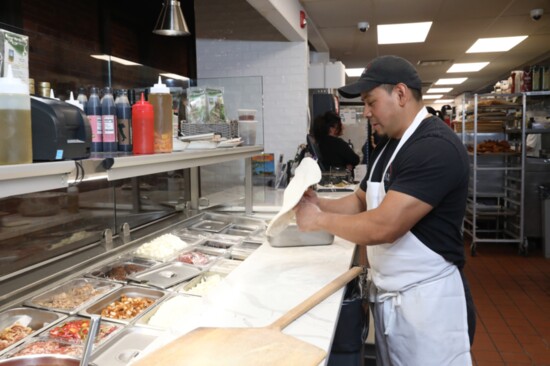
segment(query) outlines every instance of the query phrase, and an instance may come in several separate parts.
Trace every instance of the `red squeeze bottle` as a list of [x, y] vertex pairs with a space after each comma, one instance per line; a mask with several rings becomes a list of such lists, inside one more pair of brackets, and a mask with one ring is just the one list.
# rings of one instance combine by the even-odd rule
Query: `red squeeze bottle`
[[143, 92], [141, 94], [141, 99], [132, 106], [132, 117], [133, 139], [133, 154], [154, 154], [154, 119], [153, 106], [145, 100]]

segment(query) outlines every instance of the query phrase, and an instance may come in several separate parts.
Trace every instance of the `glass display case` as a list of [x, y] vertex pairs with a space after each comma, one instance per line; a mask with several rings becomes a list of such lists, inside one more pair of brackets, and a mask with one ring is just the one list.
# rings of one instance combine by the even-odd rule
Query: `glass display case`
[[[132, 90], [138, 95], [157, 82], [159, 74], [172, 92], [176, 138], [184, 137], [182, 125], [190, 125], [185, 116], [188, 86], [222, 87], [226, 113], [225, 120], [217, 122], [218, 126], [233, 126], [232, 135], [222, 136], [229, 140], [239, 136], [238, 109], [255, 109], [257, 122], [256, 141], [248, 145], [237, 144], [223, 145], [219, 140], [214, 145], [193, 147], [191, 142], [181, 150], [170, 153], [134, 156], [130, 153], [93, 153], [88, 159], [44, 162], [0, 166], [0, 307], [33, 290], [67, 276], [75, 269], [115, 255], [131, 242], [172, 222], [184, 220], [207, 208], [226, 203], [241, 205], [246, 212], [252, 212], [252, 196], [251, 157], [263, 153], [263, 93], [261, 77], [231, 78], [192, 80], [180, 75], [138, 64], [124, 65], [108, 56], [96, 59], [97, 68], [73, 73], [77, 62], [96, 53], [52, 37], [18, 30], [30, 38], [30, 74], [38, 82], [43, 76], [33, 75], [33, 64], [40, 59], [41, 47], [54, 43], [59, 51], [59, 62], [68, 62], [62, 71], [57, 67], [47, 76], [59, 99], [65, 100], [80, 87], [87, 88], [92, 85]], [[184, 135], [188, 137], [205, 133], [210, 124], [204, 123]], [[253, 187], [258, 191], [265, 187]]]

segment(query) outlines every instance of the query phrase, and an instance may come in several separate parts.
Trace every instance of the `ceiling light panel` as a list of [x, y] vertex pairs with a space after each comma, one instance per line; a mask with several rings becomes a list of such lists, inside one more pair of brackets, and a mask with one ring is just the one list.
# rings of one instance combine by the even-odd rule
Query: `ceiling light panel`
[[447, 93], [449, 92], [454, 88], [450, 87], [448, 88], [431, 88], [426, 91], [426, 93]]
[[485, 67], [490, 63], [488, 62], [476, 62], [474, 63], [456, 63], [451, 66], [447, 71], [447, 73], [473, 72], [475, 72], [479, 71]]
[[433, 84], [437, 85], [457, 85], [461, 84], [467, 80], [469, 78], [444, 78], [440, 79]]
[[433, 22], [419, 22], [417, 23], [385, 24], [379, 25], [377, 26], [378, 44], [392, 44], [415, 43], [425, 42], [427, 36]]
[[423, 95], [422, 98], [427, 100], [428, 99], [438, 99], [443, 97], [443, 94], [431, 94], [427, 95]]
[[529, 36], [514, 36], [512, 37], [505, 37], [485, 38], [481, 38], [476, 41], [465, 53], [477, 53], [500, 52], [504, 52], [508, 51], [520, 43]]
[[438, 103], [443, 104], [454, 103], [454, 99], [438, 99], [440, 100], [436, 100], [433, 102], [438, 104], [440, 104]]

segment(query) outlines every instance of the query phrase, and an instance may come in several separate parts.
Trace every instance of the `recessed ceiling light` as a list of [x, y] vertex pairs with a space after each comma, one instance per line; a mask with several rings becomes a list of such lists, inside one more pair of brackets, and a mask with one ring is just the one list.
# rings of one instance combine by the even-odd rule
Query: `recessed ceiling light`
[[141, 66], [141, 64], [137, 63], [114, 56], [103, 54], [105, 55], [89, 55], [93, 58], [106, 61], [110, 61], [121, 64], [127, 66]]
[[378, 44], [391, 44], [414, 43], [419, 43], [424, 42], [433, 22], [419, 22], [417, 23], [385, 24], [377, 26]]
[[444, 94], [431, 94], [427, 95], [423, 95], [422, 98], [425, 99], [438, 99], [444, 96], [442, 95]]
[[438, 99], [440, 100], [435, 100], [434, 103], [439, 103], [443, 104], [454, 103], [454, 99]]
[[346, 68], [345, 71], [347, 76], [350, 77], [359, 77], [362, 73], [364, 69], [365, 68]]
[[465, 53], [477, 53], [500, 52], [504, 52], [508, 51], [520, 43], [529, 36], [514, 36], [512, 37], [505, 37], [483, 38], [478, 39]]
[[437, 85], [456, 85], [461, 84], [467, 80], [467, 78], [444, 78], [440, 79], [433, 84]]
[[426, 93], [446, 93], [450, 92], [453, 88], [451, 87], [449, 88], [431, 88], [426, 91]]
[[479, 71], [485, 67], [490, 63], [488, 62], [476, 62], [474, 63], [456, 63], [451, 66], [447, 71], [447, 73], [472, 72], [476, 72]]

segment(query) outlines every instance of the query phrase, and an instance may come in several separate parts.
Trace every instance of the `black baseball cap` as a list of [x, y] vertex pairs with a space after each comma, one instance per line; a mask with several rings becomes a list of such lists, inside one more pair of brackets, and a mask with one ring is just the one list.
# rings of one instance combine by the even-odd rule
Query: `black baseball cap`
[[390, 55], [378, 57], [371, 61], [364, 70], [359, 79], [353, 83], [342, 87], [338, 89], [339, 93], [346, 98], [354, 98], [358, 96], [363, 92], [367, 92], [383, 84], [390, 84], [394, 85], [402, 83], [413, 89], [421, 91], [422, 85], [421, 81], [415, 68], [410, 62], [401, 57]]

